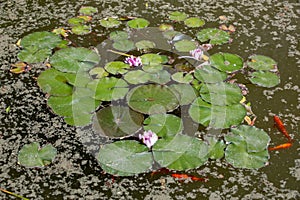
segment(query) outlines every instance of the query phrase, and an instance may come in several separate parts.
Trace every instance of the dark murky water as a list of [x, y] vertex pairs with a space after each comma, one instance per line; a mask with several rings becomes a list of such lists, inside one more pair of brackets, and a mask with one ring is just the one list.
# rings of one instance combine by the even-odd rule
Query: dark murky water
[[[263, 0], [259, 1], [207, 0], [202, 1], [198, 0], [174, 1], [169, 0], [159, 1], [154, 0], [142, 1], [135, 0], [109, 1], [92, 1], [10, 0], [0, 2], [0, 103], [0, 187], [24, 196], [30, 199], [201, 199], [300, 199], [300, 159], [299, 155], [300, 97], [300, 79], [299, 74], [300, 62], [299, 27], [300, 5], [299, 1], [279, 1]], [[258, 117], [256, 126], [265, 130], [269, 133], [272, 139], [272, 144], [281, 144], [284, 138], [274, 127], [270, 114], [280, 115], [289, 131], [295, 140], [294, 145], [289, 149], [271, 153], [270, 165], [258, 170], [249, 170], [235, 169], [221, 161], [210, 162], [206, 165], [190, 172], [210, 178], [207, 183], [199, 182], [179, 182], [166, 175], [152, 177], [146, 174], [130, 178], [117, 178], [113, 180], [111, 176], [103, 174], [92, 153], [98, 150], [97, 139], [89, 129], [84, 130], [71, 127], [66, 125], [61, 118], [55, 115], [47, 108], [45, 95], [37, 87], [35, 79], [43, 68], [39, 65], [28, 73], [14, 75], [9, 72], [10, 64], [16, 62], [18, 50], [15, 44], [18, 39], [34, 31], [49, 30], [66, 24], [67, 19], [75, 16], [81, 5], [90, 5], [97, 6], [99, 13], [96, 18], [119, 15], [141, 16], [151, 21], [151, 25], [155, 26], [165, 21], [168, 12], [176, 10], [184, 11], [192, 16], [199, 16], [205, 19], [207, 23], [205, 27], [215, 27], [219, 25], [218, 16], [223, 15], [228, 16], [228, 23], [238, 27], [232, 44], [217, 47], [214, 51], [224, 51], [238, 54], [245, 59], [250, 55], [256, 53], [272, 57], [278, 62], [278, 66], [281, 73], [281, 84], [275, 88], [267, 89], [257, 87], [249, 84], [250, 94], [247, 98], [252, 102], [253, 110]], [[58, 155], [53, 164], [42, 169], [27, 169], [17, 164], [17, 155], [22, 145], [38, 140], [42, 145], [51, 142], [58, 150]], [[0, 192], [0, 199], [14, 199], [12, 197]], [[8, 106], [12, 107], [8, 114], [5, 110]]]

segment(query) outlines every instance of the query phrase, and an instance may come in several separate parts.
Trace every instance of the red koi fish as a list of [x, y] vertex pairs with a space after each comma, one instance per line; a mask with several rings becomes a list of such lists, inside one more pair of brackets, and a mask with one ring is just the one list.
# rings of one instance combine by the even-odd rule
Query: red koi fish
[[269, 147], [268, 150], [270, 151], [282, 149], [290, 148], [292, 145], [292, 143], [288, 142], [290, 143], [286, 143], [273, 147]]
[[174, 173], [170, 175], [173, 177], [179, 179], [190, 179], [194, 181], [198, 181], [207, 182], [207, 178], [202, 178], [190, 175], [184, 174], [178, 174]]
[[274, 121], [276, 126], [281, 133], [284, 134], [284, 135], [288, 140], [290, 143], [292, 140], [285, 127], [283, 123], [278, 116], [274, 115]]

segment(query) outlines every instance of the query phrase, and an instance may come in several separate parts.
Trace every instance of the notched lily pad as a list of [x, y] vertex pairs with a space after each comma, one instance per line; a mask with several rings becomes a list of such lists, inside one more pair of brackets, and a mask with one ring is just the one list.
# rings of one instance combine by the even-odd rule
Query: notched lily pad
[[205, 21], [197, 17], [192, 17], [185, 19], [184, 22], [187, 27], [192, 27], [192, 28], [196, 27], [200, 27], [204, 25], [205, 23]]
[[18, 155], [18, 163], [26, 167], [43, 167], [50, 164], [53, 160], [55, 157], [57, 153], [56, 149], [50, 144], [44, 146], [41, 149], [39, 143], [35, 142], [32, 143], [23, 146]]
[[224, 141], [212, 136], [207, 136], [209, 137], [205, 137], [205, 141], [207, 141], [209, 145], [209, 158], [212, 159], [220, 159], [224, 157], [224, 156], [226, 145], [224, 142]]
[[149, 40], [142, 40], [138, 42], [134, 45], [140, 50], [145, 50], [153, 48], [156, 46], [155, 43]]
[[142, 128], [142, 124], [144, 120], [144, 119], [143, 115], [132, 110], [127, 107], [121, 106], [109, 106], [99, 110], [95, 115], [93, 121], [93, 127], [94, 131], [108, 137], [113, 138], [117, 138], [131, 135], [135, 134], [138, 130]]
[[210, 56], [211, 65], [215, 67], [221, 71], [226, 72], [233, 72], [239, 70], [243, 67], [243, 59], [239, 56], [234, 54], [226, 53], [217, 53]]
[[133, 84], [140, 84], [148, 82], [151, 78], [151, 74], [145, 72], [141, 70], [136, 70], [134, 71], [129, 71], [129, 72], [125, 74], [124, 78], [128, 83]]
[[111, 17], [108, 18], [100, 20], [100, 25], [107, 28], [117, 27], [122, 23], [115, 18]]
[[183, 13], [185, 12], [174, 11], [174, 12], [169, 13], [169, 18], [170, 20], [179, 21], [183, 21], [188, 17], [187, 14]]
[[198, 96], [198, 91], [195, 90], [191, 85], [187, 84], [173, 84], [169, 87], [173, 90], [177, 97], [179, 101], [180, 105], [188, 105], [194, 101]]
[[127, 22], [127, 25], [132, 28], [137, 29], [141, 29], [147, 27], [150, 23], [149, 21], [143, 18], [137, 18], [132, 20], [131, 20]]
[[119, 61], [112, 61], [114, 62], [110, 62], [106, 64], [104, 68], [106, 69], [106, 71], [110, 73], [115, 75], [118, 74], [123, 74], [127, 72], [127, 69], [131, 68], [129, 67], [131, 66], [123, 62]]
[[188, 52], [197, 48], [196, 47], [195, 41], [193, 41], [182, 39], [184, 40], [181, 40], [175, 43], [174, 45], [176, 50], [180, 52]]
[[118, 50], [127, 52], [135, 48], [134, 43], [133, 41], [125, 39], [120, 40], [122, 39], [118, 40], [117, 40], [113, 43], [113, 47]]
[[227, 74], [224, 72], [222, 72], [211, 66], [207, 65], [206, 65], [201, 68], [197, 69], [196, 68], [194, 74], [195, 78], [203, 82], [208, 83], [213, 83], [222, 82], [227, 78]]
[[115, 41], [120, 40], [127, 40], [129, 36], [127, 32], [123, 31], [113, 31], [115, 32], [111, 32], [109, 36], [110, 39]]
[[275, 86], [279, 84], [280, 83], [280, 79], [278, 75], [272, 72], [260, 70], [255, 72], [254, 72], [250, 74], [250, 76], [249, 80], [254, 84], [264, 87], [270, 88]]
[[177, 72], [173, 74], [172, 77], [173, 80], [179, 83], [191, 83], [189, 82], [193, 81], [193, 76], [190, 74], [189, 74], [182, 72]]
[[214, 44], [218, 45], [226, 43], [229, 41], [230, 37], [229, 33], [225, 31], [214, 28], [207, 28], [202, 30], [196, 34], [197, 38], [202, 42], [210, 41], [209, 42], [210, 44]]
[[77, 25], [72, 27], [72, 32], [77, 35], [85, 35], [90, 33], [91, 31], [91, 27], [88, 25]]
[[249, 61], [247, 63], [248, 66], [255, 70], [272, 70], [277, 69], [277, 63], [271, 58], [266, 56], [260, 55], [254, 55], [249, 57]]
[[84, 6], [80, 8], [79, 13], [87, 15], [90, 15], [98, 12], [97, 8], [90, 6]]

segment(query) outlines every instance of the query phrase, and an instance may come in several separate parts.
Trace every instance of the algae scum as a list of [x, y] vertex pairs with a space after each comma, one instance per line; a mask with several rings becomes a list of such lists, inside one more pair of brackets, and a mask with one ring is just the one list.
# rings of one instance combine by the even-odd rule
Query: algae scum
[[[260, 199], [264, 197], [270, 199], [299, 199], [299, 81], [298, 21], [299, 11], [296, 3], [259, 1], [240, 4], [231, 2], [199, 2], [179, 1], [175, 4], [165, 1], [157, 3], [153, 1], [137, 2], [115, 1], [108, 3], [79, 2], [75, 3], [59, 2], [17, 2], [1, 3], [1, 53], [1, 136], [1, 179], [0, 187], [30, 199], [95, 199], [99, 198], [150, 199], [200, 199]], [[287, 142], [286, 138], [274, 127], [272, 117], [275, 113], [280, 116], [293, 140], [292, 147], [269, 152], [266, 148]], [[151, 131], [159, 137], [150, 144], [144, 141]], [[3, 199], [15, 198], [2, 192]], [[21, 38], [21, 48], [15, 43]], [[150, 173], [154, 169], [162, 169], [158, 172]]]

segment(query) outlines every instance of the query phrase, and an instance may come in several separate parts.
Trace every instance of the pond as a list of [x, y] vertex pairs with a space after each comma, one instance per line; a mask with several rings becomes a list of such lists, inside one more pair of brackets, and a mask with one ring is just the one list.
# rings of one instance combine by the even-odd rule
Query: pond
[[[88, 1], [13, 0], [0, 2], [0, 53], [1, 58], [0, 89], [0, 157], [0, 199], [16, 199], [13, 195], [7, 194], [6, 190], [30, 199], [264, 199], [300, 199], [300, 160], [299, 156], [300, 92], [299, 72], [300, 62], [299, 41], [299, 2], [295, 0], [287, 2], [262, 0], [252, 1], [211, 0], [207, 1], [158, 1], [154, 0]], [[202, 55], [200, 63], [204, 63], [209, 58], [217, 63], [219, 52], [225, 52], [229, 55], [239, 55], [233, 59], [252, 62], [260, 60], [252, 55], [263, 55], [276, 61], [280, 77], [280, 83], [267, 87], [262, 87], [238, 74], [230, 80], [236, 78], [248, 88], [249, 94], [245, 95], [255, 115], [250, 115], [258, 131], [244, 122], [240, 128], [232, 128], [230, 132], [243, 132], [245, 138], [251, 132], [269, 135], [264, 139], [260, 135], [256, 142], [252, 137], [248, 145], [255, 149], [255, 145], [265, 140], [272, 147], [282, 144], [293, 144], [288, 148], [269, 151], [270, 158], [263, 161], [263, 167], [236, 166], [237, 159], [230, 163], [228, 157], [219, 159], [206, 158], [198, 162], [192, 157], [186, 170], [168, 170], [164, 168], [156, 172], [138, 173], [130, 171], [142, 161], [146, 163], [145, 159], [140, 159], [130, 167], [119, 168], [115, 171], [109, 168], [104, 158], [115, 157], [122, 154], [115, 148], [105, 145], [107, 138], [103, 136], [103, 132], [118, 144], [125, 143], [131, 149], [144, 152], [149, 162], [154, 158], [156, 165], [163, 165], [166, 160], [164, 156], [158, 157], [164, 150], [164, 134], [143, 146], [141, 140], [149, 136], [133, 125], [127, 118], [128, 113], [137, 112], [135, 120], [143, 122], [145, 130], [156, 129], [150, 121], [168, 120], [155, 113], [168, 111], [171, 122], [164, 128], [172, 130], [181, 128], [176, 116], [183, 118], [184, 131], [188, 135], [177, 137], [171, 136], [177, 149], [192, 135], [198, 130], [201, 139], [206, 135], [222, 138], [226, 135], [230, 126], [240, 124], [233, 120], [225, 124], [211, 123], [212, 128], [206, 128], [207, 124], [190, 113], [197, 113], [196, 103], [203, 105], [205, 101], [186, 98], [172, 101], [174, 94], [165, 85], [171, 72], [173, 82], [186, 82], [188, 77], [175, 76], [171, 67], [145, 79], [157, 84], [143, 84], [142, 69], [152, 75], [154, 69], [149, 65], [147, 69], [138, 62], [152, 62], [154, 56], [161, 61], [154, 66], [178, 64], [179, 68], [183, 57], [199, 55], [194, 52], [190, 55], [177, 52], [194, 49], [194, 43], [185, 42], [206, 28], [220, 28], [231, 37], [223, 45], [216, 45]], [[91, 98], [84, 91], [79, 98], [70, 100], [86, 102], [85, 109], [98, 110], [96, 119], [91, 126], [90, 115], [80, 115], [80, 120], [72, 118], [67, 114], [56, 114], [68, 111], [68, 107], [60, 108], [62, 99], [49, 98], [49, 94], [54, 95], [42, 84], [51, 82], [47, 76], [62, 72], [54, 71], [69, 50], [61, 56], [51, 57], [51, 69], [40, 63], [31, 65], [29, 70], [21, 73], [14, 73], [10, 71], [15, 63], [26, 56], [20, 54], [21, 48], [16, 44], [18, 40], [32, 33], [48, 31], [61, 27], [66, 29], [70, 28], [70, 19], [77, 16], [82, 6], [91, 6], [98, 9], [92, 16], [94, 24], [87, 28], [72, 29], [73, 33], [77, 31], [87, 31], [87, 35], [68, 34], [73, 47], [82, 51], [72, 59], [87, 67], [100, 61], [97, 56], [89, 56], [89, 60], [80, 60], [85, 51], [81, 47], [90, 48], [101, 54], [101, 63], [110, 76], [102, 79], [104, 83], [98, 88], [98, 82], [89, 83], [89, 88], [102, 91], [103, 84], [110, 84], [117, 79], [118, 91], [97, 94]], [[156, 45], [169, 45], [161, 41], [155, 28], [165, 23], [172, 24], [176, 30], [184, 33], [174, 46], [175, 50], [165, 48], [152, 52], [127, 51], [123, 43], [114, 42], [110, 52], [106, 54], [107, 46], [113, 41], [108, 39], [111, 32], [122, 30], [126, 31], [135, 26], [143, 26], [144, 21], [129, 24], [137, 18], [146, 19], [149, 24], [145, 32], [139, 29], [132, 31], [132, 38], [152, 38]], [[21, 149], [27, 144], [46, 146], [55, 155], [53, 161], [39, 163], [38, 167], [27, 167], [20, 157]], [[111, 113], [120, 113], [119, 122], [131, 125], [117, 131], [119, 135], [103, 125], [111, 117]], [[70, 85], [75, 88], [86, 79], [83, 75], [73, 81], [72, 76], [60, 75], [59, 80], [52, 85], [65, 83], [67, 89], [58, 91], [68, 92]], [[273, 115], [279, 116], [292, 140], [287, 138], [274, 126]], [[129, 85], [119, 77], [130, 69], [134, 64], [140, 71], [137, 75], [124, 76]], [[226, 102], [215, 99], [217, 103], [229, 105], [227, 101], [240, 101], [241, 95], [227, 95]], [[110, 23], [115, 24], [121, 23], [131, 26], [107, 27], [102, 26], [108, 21], [99, 21], [107, 17], [112, 17]], [[184, 23], [178, 21], [182, 14], [197, 18]], [[126, 53], [141, 57], [141, 61], [125, 60]], [[136, 131], [143, 137], [138, 143], [131, 133]], [[149, 102], [150, 107], [140, 106], [141, 97]], [[229, 94], [234, 93], [234, 88], [221, 84]], [[206, 148], [205, 142], [198, 143], [192, 149]], [[161, 107], [151, 106], [155, 98], [160, 100]], [[180, 169], [181, 164], [165, 166], [170, 169]], [[211, 97], [205, 96], [207, 89], [203, 86], [201, 90], [203, 99]], [[228, 144], [234, 143], [237, 139], [225, 137]], [[140, 48], [154, 44], [148, 42], [140, 43]], [[198, 75], [188, 68], [187, 72], [202, 80]], [[129, 103], [130, 111], [120, 106]], [[76, 70], [75, 65], [70, 65], [69, 71]], [[118, 61], [108, 65], [104, 65], [109, 61]], [[211, 90], [218, 91], [219, 87], [212, 87]], [[239, 114], [232, 112], [233, 119]], [[189, 107], [192, 101], [195, 109]], [[99, 101], [104, 101], [98, 109]], [[113, 107], [108, 106], [111, 99]], [[135, 88], [136, 80], [140, 85]], [[195, 94], [188, 93], [187, 98]], [[182, 101], [188, 101], [188, 107]], [[242, 107], [242, 119], [245, 117]], [[97, 154], [101, 148], [103, 154]], [[190, 167], [194, 163], [199, 167]], [[21, 43], [25, 46], [26, 38]], [[117, 111], [111, 111], [117, 106]]]

